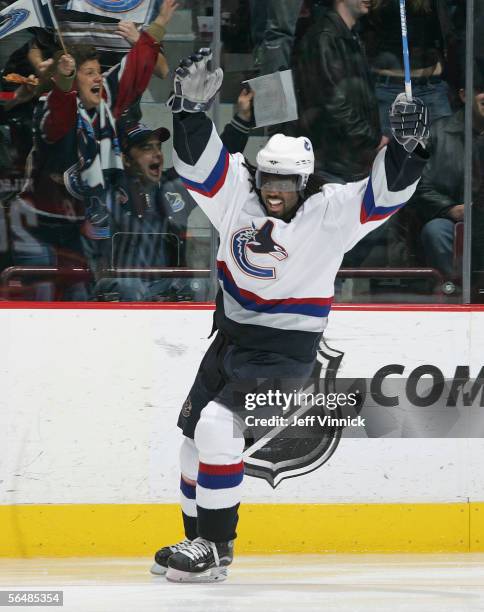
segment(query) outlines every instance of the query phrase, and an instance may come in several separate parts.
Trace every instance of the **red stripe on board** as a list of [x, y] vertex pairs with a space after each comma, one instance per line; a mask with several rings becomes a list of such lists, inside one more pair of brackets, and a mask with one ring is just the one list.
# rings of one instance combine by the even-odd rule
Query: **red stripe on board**
[[[205, 310], [212, 311], [216, 308], [213, 302], [174, 303], [166, 302], [161, 303], [155, 302], [131, 302], [127, 303], [117, 302], [49, 302], [23, 301], [0, 301], [0, 310], [14, 310], [18, 309], [37, 310], [138, 310]], [[331, 311], [381, 312], [484, 312], [484, 305], [452, 305], [430, 304], [388, 304], [384, 303], [371, 305], [366, 303], [362, 304], [357, 303], [353, 304], [333, 303]]]
[[241, 473], [244, 469], [244, 464], [242, 460], [240, 463], [228, 465], [218, 465], [208, 464], [201, 462], [199, 464], [199, 471], [205, 474], [210, 475], [231, 475]]
[[484, 312], [484, 305], [474, 304], [449, 305], [441, 304], [389, 304], [385, 303], [379, 304], [341, 304], [333, 304], [332, 312], [337, 311], [372, 312]]
[[214, 302], [173, 303], [167, 302], [160, 303], [154, 302], [63, 302], [8, 301], [7, 301], [0, 301], [0, 309], [24, 309], [41, 310], [45, 309], [88, 310], [214, 310]]

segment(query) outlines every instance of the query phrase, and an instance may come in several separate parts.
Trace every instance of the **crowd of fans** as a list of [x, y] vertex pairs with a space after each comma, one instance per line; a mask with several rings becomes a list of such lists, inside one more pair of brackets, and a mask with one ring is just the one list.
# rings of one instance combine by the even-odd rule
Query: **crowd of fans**
[[[210, 269], [212, 241], [208, 223], [172, 168], [165, 168], [161, 145], [171, 137], [166, 127], [148, 128], [143, 122], [140, 100], [152, 77], [165, 80], [170, 70], [162, 41], [178, 6], [175, 0], [161, 0], [145, 26], [71, 11], [62, 3], [54, 2], [61, 30], [66, 34], [67, 54], [56, 32], [38, 28], [19, 31], [1, 40], [0, 73], [37, 77], [20, 86], [2, 80], [0, 90], [11, 93], [0, 105], [0, 299], [157, 301], [162, 300], [208, 300], [212, 295], [208, 272], [191, 277], [181, 271]], [[239, 79], [292, 68], [300, 119], [289, 124], [271, 126], [267, 131], [309, 136], [314, 145], [317, 173], [327, 182], [346, 183], [367, 177], [376, 154], [389, 140], [388, 108], [403, 87], [399, 0], [227, 0], [221, 4], [224, 15], [222, 61], [231, 50], [251, 57], [251, 69]], [[431, 121], [430, 159], [415, 195], [409, 205], [345, 256], [343, 267], [431, 267], [458, 292], [461, 279], [462, 223], [464, 219], [464, 105], [473, 105], [473, 270], [484, 270], [484, 50], [484, 16], [477, 10], [473, 100], [465, 100], [465, 3], [461, 0], [406, 0], [413, 94], [429, 106]], [[225, 128], [222, 139], [230, 152], [244, 151], [250, 134], [265, 135], [254, 130], [253, 93], [243, 88], [237, 100], [235, 117]], [[204, 12], [203, 3], [186, 1], [183, 8]], [[172, 276], [160, 272], [159, 268], [176, 268]], [[0, 10], [11, 2], [0, 0]]]

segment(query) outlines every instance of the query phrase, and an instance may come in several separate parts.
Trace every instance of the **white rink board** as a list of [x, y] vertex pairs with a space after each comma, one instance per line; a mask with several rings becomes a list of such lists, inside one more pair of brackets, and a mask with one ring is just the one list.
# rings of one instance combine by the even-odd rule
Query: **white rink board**
[[[205, 338], [211, 328], [212, 311], [200, 310], [21, 310], [0, 310], [0, 333], [4, 343], [0, 359], [0, 504], [37, 503], [166, 503], [178, 501], [178, 447], [181, 439], [175, 420], [190, 387], [201, 358], [210, 341]], [[484, 481], [481, 476], [484, 457], [484, 440], [345, 439], [327, 464], [308, 475], [283, 481], [274, 492], [266, 482], [247, 477], [244, 498], [246, 502], [347, 503], [484, 501]], [[423, 363], [438, 365], [446, 377], [453, 377], [456, 365], [471, 365], [471, 376], [476, 376], [484, 360], [484, 312], [334, 311], [326, 335], [329, 345], [346, 353], [339, 375], [370, 376], [384, 364], [397, 363], [407, 366], [404, 375]]]

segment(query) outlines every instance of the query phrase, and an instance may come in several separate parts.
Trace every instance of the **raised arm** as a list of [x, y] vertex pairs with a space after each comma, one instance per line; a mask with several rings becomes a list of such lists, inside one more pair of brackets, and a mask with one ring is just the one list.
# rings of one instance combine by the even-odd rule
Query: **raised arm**
[[407, 203], [414, 193], [422, 174], [423, 169], [429, 156], [425, 149], [429, 133], [427, 108], [419, 101], [407, 102], [400, 94], [395, 101], [390, 112], [391, 125], [394, 138], [379, 152], [374, 161], [370, 177], [365, 180], [341, 186], [330, 186], [327, 192], [333, 190], [328, 201], [328, 216], [332, 218], [340, 232], [345, 251], [350, 250], [360, 239], [380, 225]]
[[222, 142], [230, 153], [243, 153], [248, 141], [250, 130], [253, 126], [253, 105], [254, 92], [245, 88], [239, 95], [237, 103], [237, 111], [233, 118], [225, 127], [221, 135]]
[[65, 54], [60, 56], [56, 64], [52, 78], [54, 86], [48, 96], [44, 106], [43, 115], [40, 124], [40, 128], [41, 134], [44, 140], [50, 143], [56, 142], [65, 136], [75, 125], [77, 113], [76, 91], [71, 91], [73, 82], [76, 75], [76, 67], [74, 59], [71, 55]]
[[[114, 116], [117, 120], [127, 108], [142, 95], [148, 85], [157, 62], [160, 49], [160, 45], [165, 33], [165, 28], [171, 19], [178, 5], [175, 0], [164, 0], [162, 4], [158, 15], [145, 31], [141, 32], [133, 47], [120, 63], [115, 66], [105, 74], [105, 80], [111, 99], [110, 101]], [[119, 33], [123, 35], [121, 29]]]
[[175, 169], [188, 189], [218, 230], [226, 212], [231, 206], [237, 192], [236, 187], [240, 179], [242, 155], [231, 155], [223, 144], [211, 120], [205, 115], [222, 84], [223, 74], [221, 68], [211, 72], [207, 65], [211, 58], [210, 50], [205, 49], [197, 54], [183, 60], [176, 72], [174, 84], [174, 92], [167, 103], [174, 114], [173, 131], [173, 157]]

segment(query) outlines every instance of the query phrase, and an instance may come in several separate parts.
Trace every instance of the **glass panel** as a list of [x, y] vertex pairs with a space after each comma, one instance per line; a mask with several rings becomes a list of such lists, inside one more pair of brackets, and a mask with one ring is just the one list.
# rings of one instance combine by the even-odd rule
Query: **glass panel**
[[[401, 301], [436, 301], [440, 303], [461, 303], [463, 298], [463, 279], [462, 274], [464, 221], [464, 125], [465, 51], [465, 2], [428, 2], [416, 0], [407, 3], [413, 94], [428, 105], [430, 116], [430, 137], [428, 148], [430, 156], [415, 194], [407, 206], [389, 222], [390, 248], [404, 237], [405, 243], [402, 258], [404, 265], [425, 267], [435, 275], [426, 280], [413, 280], [406, 293], [401, 296]], [[380, 91], [381, 67], [386, 59], [379, 51], [383, 43], [375, 43], [376, 53], [370, 59], [377, 67], [377, 95]]]
[[[389, 277], [369, 279], [371, 298], [377, 301], [417, 302], [457, 302], [461, 301], [459, 276], [460, 270], [455, 266], [453, 249], [449, 247], [449, 236], [454, 230], [454, 223], [444, 212], [451, 204], [451, 194], [445, 194], [446, 186], [441, 184], [432, 156], [425, 168], [415, 194], [404, 208], [391, 217], [387, 223], [365, 239], [346, 257], [350, 264], [356, 261], [357, 268], [373, 264], [387, 269], [380, 273]], [[413, 96], [423, 101], [429, 111], [431, 140], [428, 149], [439, 150], [442, 145], [439, 135], [451, 117], [458, 104], [449, 82], [452, 17], [447, 3], [422, 0], [411, 0], [406, 3], [411, 80]], [[393, 138], [389, 126], [389, 110], [396, 96], [404, 90], [401, 27], [399, 16], [399, 2], [376, 2], [373, 9], [362, 22], [362, 37], [365, 43], [377, 102], [383, 138]], [[445, 237], [447, 241], [445, 257], [440, 251]]]
[[[316, 172], [324, 181], [341, 184], [360, 180], [368, 176], [375, 156], [391, 137], [388, 112], [396, 96], [404, 90], [401, 30], [398, 0], [374, 0], [370, 12], [364, 2], [353, 12], [355, 2], [334, 3], [321, 1], [285, 0], [261, 2], [255, 0], [247, 2], [223, 0], [222, 60], [225, 76], [222, 92], [222, 107], [225, 119], [229, 118], [243, 80], [292, 67], [300, 120], [252, 130], [245, 154], [253, 164], [257, 152], [273, 133], [308, 137], [313, 142], [316, 158]], [[408, 204], [346, 254], [336, 286], [336, 301], [361, 302], [426, 302], [457, 303], [461, 301], [462, 226], [457, 223], [461, 218], [462, 193], [445, 193], [446, 188], [431, 162], [425, 171], [425, 181]], [[465, 19], [462, 2], [423, 0], [407, 0], [407, 18], [413, 91], [429, 108], [431, 121], [439, 134], [448, 122], [457, 121], [461, 103], [458, 93], [462, 71], [462, 45], [465, 40]], [[462, 190], [463, 168], [456, 166], [455, 171]], [[445, 256], [438, 250], [445, 241]], [[434, 146], [441, 148], [440, 137]]]
[[472, 149], [473, 153], [472, 196], [473, 201], [472, 214], [472, 261], [471, 290], [472, 302], [480, 304], [484, 303], [484, 8], [481, 2], [474, 2], [474, 81]]
[[[20, 105], [8, 100], [19, 85], [2, 80], [0, 119], [0, 299], [44, 300], [187, 301], [212, 299], [210, 269], [213, 231], [172, 168], [170, 130], [173, 119], [165, 104], [174, 84], [167, 72], [200, 47], [213, 44], [213, 2], [205, 0], [182, 1], [166, 27], [162, 55], [158, 57], [154, 77], [147, 83], [151, 50], [132, 24], [118, 25], [118, 19], [93, 14], [85, 0], [55, 4], [64, 42], [77, 58], [79, 99], [58, 87], [50, 96], [49, 114], [37, 95]], [[0, 42], [0, 63], [4, 74], [36, 75], [42, 82], [43, 74], [38, 62], [51, 58], [59, 48], [59, 40], [44, 29], [14, 33]], [[132, 20], [145, 22], [144, 30], [160, 13], [165, 20], [170, 1], [144, 2], [149, 9], [145, 15], [131, 15]], [[104, 82], [111, 113], [100, 110], [99, 71], [111, 70]], [[127, 62], [123, 72], [113, 69], [136, 43], [138, 53]], [[93, 44], [99, 53], [91, 56], [73, 48], [77, 45]], [[36, 146], [28, 164], [27, 157], [32, 147], [32, 127]], [[91, 133], [104, 143], [102, 148], [90, 137]], [[118, 132], [121, 151], [116, 148], [115, 128]], [[47, 78], [47, 91], [54, 87]], [[80, 83], [85, 71], [86, 85]]]
[[[88, 300], [205, 300], [214, 298], [213, 265], [216, 240], [212, 227], [172, 169], [171, 139], [162, 144], [163, 164], [158, 151], [140, 151], [128, 133], [140, 119], [151, 131], [164, 127], [171, 131], [172, 116], [164, 104], [172, 89], [172, 78], [167, 76], [168, 67], [173, 70], [181, 59], [203, 46], [213, 45], [214, 0], [183, 0], [166, 29], [163, 57], [138, 105], [132, 101], [117, 126], [124, 154], [121, 176], [116, 173], [118, 160], [112, 155], [104, 168], [89, 153], [75, 129], [57, 148], [42, 142], [32, 157], [33, 167], [26, 163], [32, 144], [32, 125], [41, 127], [42, 106], [32, 100], [13, 106], [8, 98], [18, 85], [1, 81], [0, 113], [0, 299]], [[236, 147], [241, 148], [251, 164], [270, 136], [278, 132], [312, 139], [316, 156], [316, 173], [321, 181], [344, 184], [367, 176], [378, 149], [390, 137], [387, 112], [397, 93], [403, 91], [400, 25], [397, 0], [374, 0], [367, 16], [367, 3], [359, 4], [360, 15], [340, 8], [355, 3], [342, 1], [336, 13], [328, 0], [221, 0], [221, 63], [225, 73], [219, 106], [214, 113], [220, 134], [230, 123], [238, 132]], [[463, 113], [461, 92], [465, 70], [465, 3], [458, 0], [406, 0], [413, 92], [430, 107], [433, 156], [412, 201], [346, 254], [335, 287], [337, 302], [428, 302], [453, 303], [461, 301], [463, 238], [462, 213], [464, 178], [462, 139], [457, 142], [457, 125]], [[241, 136], [252, 123], [250, 100], [242, 85], [245, 80], [292, 68], [299, 119], [257, 128], [252, 125], [246, 147]], [[102, 69], [111, 67], [129, 50], [131, 43], [120, 37], [112, 38], [118, 23], [81, 11], [75, 13], [60, 1], [55, 6], [66, 44], [91, 42], [99, 49]], [[59, 40], [44, 30], [24, 30], [1, 40], [0, 65], [5, 73], [40, 74], [39, 61], [50, 58], [59, 48]], [[480, 165], [474, 162], [473, 300], [481, 300], [484, 283], [480, 213]], [[106, 196], [105, 190], [78, 193], [79, 181], [96, 182], [95, 174], [108, 186], [118, 177], [121, 186]], [[476, 84], [482, 75], [480, 8], [476, 6]], [[282, 105], [266, 95], [265, 112], [280, 111]], [[328, 44], [331, 29], [338, 32], [336, 48]], [[89, 161], [81, 172], [76, 164], [81, 156]], [[166, 278], [165, 267], [174, 267], [180, 271]], [[165, 133], [157, 130], [153, 140], [164, 140]], [[60, 103], [56, 112], [64, 113], [69, 104]], [[156, 5], [147, 23], [158, 14]], [[453, 145], [448, 142], [451, 131], [455, 136]], [[160, 187], [156, 175], [163, 171]], [[31, 118], [35, 106], [38, 118]]]

